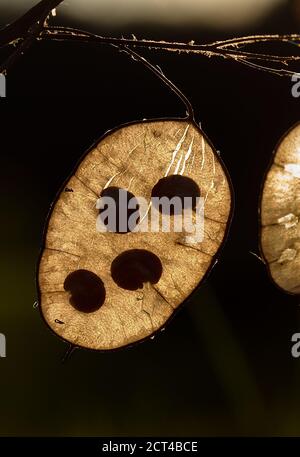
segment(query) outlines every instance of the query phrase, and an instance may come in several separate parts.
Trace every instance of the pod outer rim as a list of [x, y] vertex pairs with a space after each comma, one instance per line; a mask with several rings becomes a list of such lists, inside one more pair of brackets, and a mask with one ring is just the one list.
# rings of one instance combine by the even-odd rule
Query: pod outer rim
[[[195, 294], [206, 280], [217, 263], [221, 253], [227, 241], [233, 218], [235, 205], [235, 196], [232, 181], [229, 173], [222, 159], [211, 141], [194, 119], [173, 117], [171, 118], [163, 118], [145, 119], [137, 121], [130, 121], [108, 130], [86, 150], [76, 163], [68, 177], [64, 180], [63, 184], [59, 189], [53, 201], [50, 206], [48, 214], [47, 214], [42, 236], [42, 243], [39, 254], [36, 267], [35, 279], [37, 292], [37, 298], [38, 306], [42, 319], [52, 334], [67, 344], [74, 348], [82, 349], [95, 352], [103, 353], [114, 352], [133, 347], [146, 341], [154, 338], [165, 329], [177, 314]], [[211, 263], [208, 269], [200, 282], [191, 293], [173, 312], [163, 325], [154, 332], [139, 340], [119, 347], [108, 349], [96, 349], [74, 344], [57, 333], [51, 328], [44, 316], [41, 305], [41, 290], [39, 282], [39, 270], [42, 257], [45, 247], [46, 237], [50, 220], [53, 210], [60, 195], [65, 188], [67, 183], [74, 174], [81, 163], [88, 154], [103, 140], [109, 135], [113, 134], [118, 130], [134, 125], [155, 122], [172, 122], [172, 121], [189, 123], [194, 126], [205, 139], [211, 148], [214, 154], [218, 159], [227, 180], [230, 192], [231, 201], [229, 214], [222, 243], [216, 253], [212, 258]]]
[[272, 276], [270, 267], [268, 262], [264, 254], [262, 243], [262, 215], [261, 217], [262, 210], [262, 206], [263, 194], [265, 186], [266, 179], [274, 163], [274, 159], [278, 150], [280, 146], [284, 140], [295, 128], [300, 126], [300, 121], [295, 122], [280, 138], [277, 142], [271, 154], [271, 158], [267, 167], [266, 171], [264, 172], [259, 194], [258, 220], [259, 228], [258, 226], [259, 246], [259, 251], [267, 271], [268, 276], [271, 282], [279, 291], [283, 292], [287, 295], [294, 297], [298, 296], [299, 294], [290, 292], [282, 287], [276, 282]]

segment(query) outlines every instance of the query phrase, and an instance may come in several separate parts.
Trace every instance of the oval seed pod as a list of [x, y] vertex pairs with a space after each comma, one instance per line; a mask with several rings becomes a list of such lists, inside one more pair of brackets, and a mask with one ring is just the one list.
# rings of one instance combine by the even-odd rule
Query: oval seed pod
[[[231, 213], [231, 193], [227, 175], [215, 151], [195, 124], [182, 120], [142, 122], [125, 126], [107, 134], [85, 157], [65, 185], [52, 210], [48, 224], [44, 248], [39, 267], [40, 308], [46, 321], [54, 332], [75, 345], [95, 349], [112, 349], [128, 345], [150, 336], [163, 326], [179, 306], [195, 289], [214, 264], [216, 255], [224, 240]], [[150, 202], [151, 196], [162, 188], [162, 193], [181, 197], [186, 190], [193, 199], [199, 193], [204, 199], [204, 233], [199, 229], [199, 233], [173, 232], [132, 232], [125, 229], [125, 233], [99, 232], [96, 225], [100, 212], [96, 204], [103, 191], [120, 189], [126, 194], [130, 186], [130, 194]], [[174, 215], [166, 216], [174, 220]], [[196, 216], [193, 210], [193, 221]]]
[[[187, 100], [163, 74], [133, 51], [125, 50], [142, 62], [170, 87], [186, 104], [189, 114], [185, 119], [143, 121], [125, 125], [107, 133], [83, 158], [59, 194], [49, 216], [38, 272], [38, 282], [40, 309], [47, 324], [55, 333], [74, 346], [97, 350], [111, 350], [127, 346], [151, 337], [165, 325], [179, 307], [201, 282], [216, 262], [216, 257], [224, 241], [231, 221], [232, 209], [232, 195], [229, 177], [218, 155], [195, 121], [191, 106]], [[176, 200], [176, 204], [168, 207], [161, 204], [166, 197], [168, 202]]]
[[281, 289], [291, 294], [300, 294], [300, 226], [299, 222], [300, 212], [300, 123], [298, 123], [281, 140], [275, 151], [264, 182], [260, 208], [261, 228], [261, 249], [272, 279]]

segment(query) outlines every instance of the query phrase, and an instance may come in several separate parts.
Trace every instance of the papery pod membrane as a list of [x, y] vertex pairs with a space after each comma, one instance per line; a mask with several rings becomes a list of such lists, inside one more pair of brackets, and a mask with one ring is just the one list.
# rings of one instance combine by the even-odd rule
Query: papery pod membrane
[[[99, 350], [110, 350], [126, 346], [152, 336], [163, 327], [178, 308], [202, 281], [216, 261], [217, 254], [225, 238], [231, 217], [232, 209], [231, 186], [225, 169], [218, 155], [205, 136], [194, 122], [183, 120], [155, 120], [129, 124], [109, 132], [82, 159], [70, 179], [66, 182], [53, 207], [49, 217], [38, 273], [41, 312], [49, 327], [59, 336], [76, 346]], [[127, 190], [132, 196], [145, 198], [150, 204], [151, 196], [161, 180], [168, 183], [168, 178], [176, 183], [176, 194], [184, 193], [185, 180], [197, 187], [204, 202], [204, 225], [203, 240], [197, 242], [190, 233], [137, 232], [119, 233], [99, 232], [95, 226], [99, 211], [96, 206], [100, 195], [111, 188]], [[129, 276], [136, 273], [141, 275], [141, 283]]]
[[261, 220], [261, 249], [272, 279], [276, 285], [288, 293], [295, 294], [300, 294], [300, 226], [299, 222], [300, 212], [300, 124], [296, 124], [284, 137], [280, 142], [274, 153], [270, 167], [267, 173], [263, 187], [260, 212]]

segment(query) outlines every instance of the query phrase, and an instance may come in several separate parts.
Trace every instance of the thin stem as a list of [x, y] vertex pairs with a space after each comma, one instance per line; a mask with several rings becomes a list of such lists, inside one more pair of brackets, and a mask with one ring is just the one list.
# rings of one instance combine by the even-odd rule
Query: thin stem
[[276, 34], [271, 35], [257, 35], [242, 37], [235, 38], [222, 41], [217, 41], [212, 45], [217, 45], [221, 47], [232, 46], [236, 46], [248, 44], [252, 44], [260, 42], [272, 42], [276, 41], [285, 42], [297, 42], [300, 46], [300, 34], [286, 34], [282, 35]]
[[62, 363], [65, 364], [70, 359], [74, 352], [78, 347], [70, 343], [62, 359]]
[[236, 59], [234, 59], [240, 63], [252, 68], [269, 73], [279, 76], [291, 76], [295, 75], [295, 71], [288, 70], [284, 69], [274, 69], [274, 68], [262, 65], [255, 64], [254, 62], [249, 62], [248, 60], [242, 58]]
[[187, 114], [186, 119], [189, 120], [194, 121], [194, 112], [192, 106], [190, 102], [185, 95], [181, 92], [177, 86], [166, 77], [160, 68], [153, 65], [142, 56], [126, 46], [117, 46], [120, 50], [128, 54], [135, 60], [140, 62], [147, 68], [151, 71], [164, 83], [169, 87], [169, 89], [175, 93], [185, 105], [187, 110]]

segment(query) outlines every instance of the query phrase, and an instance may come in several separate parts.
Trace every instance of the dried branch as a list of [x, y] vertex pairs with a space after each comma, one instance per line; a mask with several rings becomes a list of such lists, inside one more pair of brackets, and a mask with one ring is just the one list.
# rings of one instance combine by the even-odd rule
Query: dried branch
[[[240, 50], [241, 47], [251, 44], [257, 44], [269, 42], [290, 43], [299, 44], [300, 50], [300, 35], [295, 34], [287, 35], [273, 35], [246, 37], [198, 45], [193, 42], [186, 43], [146, 40], [138, 40], [135, 38], [128, 39], [122, 38], [104, 37], [87, 32], [75, 29], [62, 27], [46, 27], [40, 35], [40, 39], [47, 39], [59, 41], [69, 41], [100, 44], [109, 44], [117, 46], [143, 47], [150, 49], [158, 49], [173, 52], [182, 52], [203, 55], [209, 57], [215, 56], [233, 59], [238, 62], [248, 65], [254, 68], [266, 71], [282, 76], [291, 76], [296, 72], [286, 68], [273, 68], [267, 66], [251, 63], [251, 61], [264, 61], [270, 63], [280, 64], [284, 67], [287, 67], [290, 63], [300, 61], [300, 55], [291, 55], [283, 56]], [[234, 46], [237, 49], [229, 49]]]
[[0, 40], [1, 46], [8, 44], [16, 40], [23, 38], [27, 35], [29, 30], [37, 23], [44, 22], [51, 12], [54, 9], [64, 0], [42, 0], [17, 20], [0, 31]]
[[47, 19], [52, 10], [56, 8], [64, 0], [42, 0], [16, 21], [0, 31], [0, 47], [10, 44], [16, 45], [16, 50], [12, 54], [4, 63], [0, 65], [0, 73], [6, 74], [8, 70], [25, 52], [34, 42], [40, 34], [44, 27]]
[[12, 55], [0, 68], [0, 72], [7, 72], [8, 68], [16, 61], [35, 40], [46, 40], [78, 42], [136, 48], [136, 47], [173, 52], [183, 52], [210, 57], [215, 56], [233, 60], [247, 66], [281, 76], [290, 76], [298, 72], [290, 66], [300, 61], [300, 55], [275, 55], [257, 51], [253, 52], [249, 51], [249, 46], [273, 43], [284, 44], [288, 46], [295, 45], [300, 48], [300, 34], [280, 35], [257, 35], [237, 38], [205, 44], [196, 44], [192, 41], [188, 43], [184, 43], [148, 40], [139, 40], [134, 37], [129, 39], [100, 36], [92, 33], [66, 27], [47, 27], [46, 20], [52, 9], [60, 4], [63, 0], [43, 0], [17, 21], [0, 32], [0, 47], [10, 44], [19, 44], [16, 51]]

